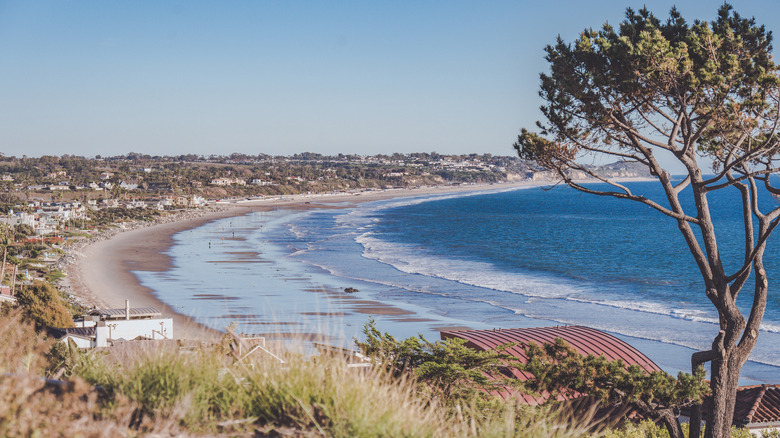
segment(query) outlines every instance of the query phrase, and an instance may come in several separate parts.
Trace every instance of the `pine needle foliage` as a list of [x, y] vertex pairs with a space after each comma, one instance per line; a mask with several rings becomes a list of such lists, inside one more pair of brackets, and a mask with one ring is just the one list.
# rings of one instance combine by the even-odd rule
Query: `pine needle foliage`
[[523, 383], [506, 372], [507, 367], [516, 367], [519, 363], [517, 358], [505, 352], [512, 344], [503, 345], [494, 350], [486, 350], [482, 351], [467, 347], [465, 340], [452, 338], [442, 341], [430, 342], [420, 335], [399, 341], [389, 334], [380, 332], [375, 326], [374, 320], [370, 320], [364, 327], [365, 342], [355, 341], [359, 349], [381, 366], [396, 374], [411, 373], [427, 392], [441, 403], [453, 406], [478, 397], [485, 403], [495, 402], [495, 398], [488, 393], [511, 388], [517, 389], [522, 388]]
[[634, 408], [638, 409], [646, 416], [653, 418], [660, 417], [666, 424], [670, 434], [674, 436], [682, 436], [682, 431], [676, 419], [676, 414], [680, 408], [701, 402], [701, 398], [708, 393], [709, 389], [705, 381], [703, 368], [699, 368], [694, 375], [680, 372], [676, 378], [662, 371], [656, 371], [649, 373], [637, 365], [628, 366], [621, 360], [610, 361], [603, 356], [583, 355], [577, 352], [562, 339], [556, 338], [553, 343], [546, 343], [540, 346], [530, 342], [525, 349], [528, 359], [527, 363], [521, 368], [535, 378], [528, 380], [527, 388], [537, 392], [548, 392], [551, 396], [548, 400], [555, 400], [560, 397], [570, 399], [585, 395], [596, 397], [604, 404], [611, 407]]

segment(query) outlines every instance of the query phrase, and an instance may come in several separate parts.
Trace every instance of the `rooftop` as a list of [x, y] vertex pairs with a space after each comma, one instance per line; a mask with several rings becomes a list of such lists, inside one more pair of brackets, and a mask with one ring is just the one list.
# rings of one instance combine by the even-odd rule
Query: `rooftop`
[[738, 388], [734, 419], [735, 424], [739, 424], [744, 425], [762, 423], [780, 423], [780, 385], [774, 384], [762, 384], [764, 385], [744, 386]]
[[[505, 352], [518, 358], [524, 363], [528, 358], [525, 352], [525, 346], [531, 342], [538, 344], [551, 343], [557, 338], [561, 338], [579, 353], [585, 355], [603, 356], [609, 360], [622, 360], [627, 366], [636, 364], [648, 372], [661, 371], [660, 367], [642, 353], [625, 342], [607, 333], [592, 328], [581, 326], [558, 326], [554, 327], [506, 329], [481, 330], [447, 331], [440, 332], [442, 339], [459, 338], [467, 341], [466, 346], [481, 350], [490, 350], [507, 343], [516, 343]], [[521, 402], [532, 405], [536, 405], [544, 402], [546, 396], [535, 396], [527, 394], [517, 394]], [[531, 376], [514, 368], [511, 373], [520, 380], [528, 380]], [[513, 393], [503, 391], [497, 394], [505, 399], [515, 397]]]
[[[127, 311], [125, 308], [112, 308], [110, 309], [93, 309], [88, 312], [88, 315], [101, 317], [103, 319], [124, 319]], [[154, 307], [142, 307], [138, 308], [130, 308], [129, 311], [131, 319], [151, 318], [161, 316], [161, 312]]]

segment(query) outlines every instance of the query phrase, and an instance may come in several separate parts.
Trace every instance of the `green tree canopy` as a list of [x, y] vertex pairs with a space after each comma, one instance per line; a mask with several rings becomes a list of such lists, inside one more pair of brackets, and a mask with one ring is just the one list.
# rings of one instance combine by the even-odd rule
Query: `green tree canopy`
[[51, 326], [52, 327], [62, 328], [73, 327], [74, 324], [73, 319], [61, 297], [59, 291], [50, 284], [43, 282], [36, 282], [29, 286], [22, 286], [17, 294], [17, 301], [23, 310], [26, 317], [35, 322], [36, 326], [41, 327]]
[[558, 396], [572, 398], [585, 394], [596, 397], [604, 404], [612, 407], [626, 409], [632, 406], [651, 418], [661, 418], [672, 438], [683, 438], [683, 432], [676, 417], [679, 409], [701, 401], [702, 395], [708, 394], [708, 386], [703, 382], [704, 371], [701, 367], [692, 375], [680, 372], [676, 379], [667, 373], [659, 371], [648, 373], [637, 365], [626, 366], [622, 360], [609, 361], [604, 356], [582, 355], [577, 352], [562, 339], [557, 338], [554, 343], [539, 345], [532, 343], [524, 348], [529, 360], [520, 368], [534, 377], [528, 381], [527, 388], [540, 393], [545, 392], [550, 394], [549, 400], [555, 400]]
[[[676, 220], [685, 242], [702, 275], [704, 293], [718, 311], [721, 332], [714, 334], [712, 348], [693, 356], [694, 365], [712, 361], [711, 382], [714, 408], [710, 410], [706, 436], [727, 437], [731, 426], [740, 371], [756, 343], [767, 300], [768, 280], [762, 258], [768, 238], [780, 221], [780, 209], [758, 204], [759, 185], [772, 194], [780, 195], [769, 176], [779, 171], [780, 76], [771, 56], [772, 32], [737, 13], [726, 3], [718, 11], [716, 20], [686, 22], [675, 8], [664, 23], [648, 10], [627, 10], [626, 19], [616, 27], [606, 24], [599, 30], [587, 29], [571, 44], [560, 39], [545, 49], [550, 71], [541, 75], [542, 113], [546, 121], [537, 123], [537, 133], [523, 128], [514, 146], [520, 155], [556, 172], [565, 183], [584, 192], [641, 202]], [[606, 158], [643, 164], [656, 176], [664, 191], [666, 200], [653, 199], [594, 172], [586, 164]], [[743, 229], [731, 235], [715, 227], [709, 207], [708, 193], [723, 189], [738, 191], [741, 200], [732, 205], [743, 216]], [[744, 240], [744, 263], [731, 272], [725, 271], [718, 243], [719, 239]], [[739, 293], [751, 277], [754, 283], [749, 315], [743, 315], [737, 305]], [[600, 186], [585, 186], [571, 178], [575, 169], [607, 184]], [[674, 180], [663, 164], [668, 160], [677, 162], [686, 172], [683, 180]], [[685, 209], [681, 196], [689, 196], [691, 208]]]
[[479, 351], [465, 346], [465, 341], [461, 339], [450, 339], [443, 341], [431, 342], [425, 339], [422, 335], [398, 341], [391, 335], [379, 331], [371, 320], [362, 330], [366, 337], [366, 342], [355, 341], [359, 349], [378, 364], [397, 374], [412, 373], [431, 395], [441, 403], [452, 406], [461, 403], [468, 403], [476, 398], [488, 403], [493, 398], [485, 392], [511, 388], [521, 388], [524, 382], [501, 372], [508, 366], [518, 366], [518, 359], [504, 352], [513, 344], [507, 344], [496, 350]]

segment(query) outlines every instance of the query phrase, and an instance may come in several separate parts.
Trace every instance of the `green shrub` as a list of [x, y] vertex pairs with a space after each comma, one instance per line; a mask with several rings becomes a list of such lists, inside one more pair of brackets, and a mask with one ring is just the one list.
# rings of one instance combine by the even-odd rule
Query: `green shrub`
[[[659, 425], [650, 420], [645, 420], [638, 423], [627, 422], [619, 428], [606, 432], [602, 438], [669, 438], [669, 434], [665, 427]], [[683, 426], [683, 430], [687, 435], [687, 427]]]
[[32, 285], [20, 287], [17, 293], [17, 301], [19, 305], [23, 310], [26, 317], [34, 321], [39, 328], [49, 326], [61, 328], [72, 327], [74, 325], [72, 316], [69, 312], [65, 303], [62, 299], [59, 291], [50, 284], [42, 282], [36, 282]]

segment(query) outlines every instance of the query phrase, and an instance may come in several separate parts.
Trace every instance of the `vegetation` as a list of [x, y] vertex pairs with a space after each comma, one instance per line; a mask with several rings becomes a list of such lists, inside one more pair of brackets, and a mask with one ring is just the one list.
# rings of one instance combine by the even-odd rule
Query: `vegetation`
[[[460, 403], [441, 403], [429, 395], [411, 373], [397, 373], [382, 366], [372, 371], [348, 368], [339, 357], [319, 357], [316, 361], [286, 354], [284, 365], [266, 356], [251, 356], [239, 362], [222, 347], [228, 343], [183, 347], [175, 343], [137, 343], [102, 352], [83, 352], [61, 343], [54, 343], [36, 332], [34, 325], [17, 310], [0, 319], [0, 355], [0, 389], [0, 436], [104, 437], [111, 436], [320, 436], [349, 437], [353, 436], [579, 438], [668, 438], [668, 431], [650, 422], [624, 424], [615, 429], [594, 429], [596, 412], [546, 407], [523, 407], [508, 403], [496, 403], [491, 411], [482, 409], [479, 399], [458, 396]], [[747, 438], [745, 430], [733, 430], [734, 437]], [[68, 380], [44, 380], [43, 376]]]
[[32, 285], [20, 287], [16, 296], [19, 305], [27, 317], [32, 321], [34, 321], [37, 327], [42, 328], [49, 326], [61, 328], [74, 327], [73, 318], [59, 291], [55, 287], [48, 283], [44, 282], [34, 282]]
[[554, 400], [559, 397], [571, 398], [581, 394], [586, 394], [596, 397], [605, 406], [622, 410], [637, 409], [647, 418], [659, 418], [665, 425], [669, 436], [673, 438], [683, 438], [683, 431], [676, 415], [680, 408], [689, 406], [698, 401], [709, 391], [703, 379], [705, 370], [699, 368], [694, 375], [679, 372], [677, 379], [664, 372], [658, 371], [648, 373], [637, 365], [626, 366], [621, 360], [609, 361], [602, 356], [597, 357], [593, 355], [582, 356], [561, 339], [556, 339], [553, 344], [545, 344], [541, 346], [531, 343], [525, 349], [529, 361], [521, 368], [535, 378], [528, 381], [528, 388], [538, 393], [547, 392], [552, 396], [548, 400]]
[[129, 209], [116, 207], [114, 208], [104, 208], [97, 210], [88, 210], [87, 213], [90, 221], [82, 221], [74, 224], [83, 227], [87, 225], [90, 227], [104, 227], [125, 221], [149, 221], [153, 220], [161, 215], [160, 211], [152, 209]]
[[[616, 27], [605, 24], [601, 30], [586, 29], [572, 45], [560, 40], [546, 48], [550, 71], [541, 75], [542, 112], [546, 120], [536, 133], [523, 129], [515, 146], [521, 158], [532, 160], [558, 174], [563, 183], [585, 192], [641, 202], [675, 220], [702, 276], [704, 293], [718, 311], [720, 326], [710, 350], [693, 354], [694, 367], [711, 360], [711, 386], [714, 408], [710, 410], [705, 437], [727, 437], [730, 432], [740, 371], [756, 343], [767, 300], [768, 285], [763, 256], [767, 240], [780, 221], [780, 209], [775, 205], [763, 212], [758, 205], [759, 184], [772, 195], [780, 194], [769, 177], [778, 171], [780, 103], [780, 74], [772, 59], [771, 32], [734, 12], [731, 6], [724, 3], [713, 22], [697, 21], [689, 25], [674, 8], [664, 23], [646, 9], [627, 11], [625, 20]], [[666, 200], [651, 199], [614, 181], [598, 176], [582, 163], [593, 162], [593, 157], [622, 160], [642, 166], [656, 176], [665, 194]], [[740, 195], [733, 207], [743, 214], [744, 226], [733, 235], [715, 226], [707, 199], [710, 191], [731, 190]], [[742, 255], [735, 270], [727, 274], [718, 243], [727, 240], [744, 242]], [[570, 177], [572, 170], [589, 174], [609, 185], [599, 187], [579, 185]], [[675, 161], [686, 170], [683, 181], [673, 180], [659, 156]], [[751, 303], [736, 305], [740, 292], [752, 277]], [[699, 410], [695, 408], [692, 435], [697, 436]], [[739, 308], [750, 309], [749, 315], [743, 315]]]
[[[387, 372], [367, 372], [348, 368], [340, 358], [321, 358], [315, 361], [289, 356], [285, 365], [259, 355], [237, 363], [217, 345], [182, 350], [177, 344], [142, 343], [131, 349], [115, 349], [108, 353], [74, 351], [67, 362], [47, 360], [46, 352], [52, 344], [34, 333], [34, 326], [14, 315], [0, 320], [0, 336], [10, 342], [0, 343], [0, 354], [9, 359], [0, 363], [0, 436], [142, 436], [156, 434], [176, 436], [286, 436], [383, 437], [387, 436], [428, 437], [579, 437], [587, 431], [581, 420], [568, 413], [543, 409], [526, 412], [508, 404], [503, 411], [487, 416], [470, 402], [451, 408], [435, 402], [417, 392], [417, 385], [411, 376], [398, 378]], [[68, 383], [48, 383], [39, 377], [49, 368], [54, 375], [66, 375], [51, 368], [53, 362], [67, 368]]]
[[[433, 184], [505, 181], [510, 174], [524, 176], [535, 167], [517, 158], [475, 154], [445, 156], [433, 153], [380, 155], [369, 157], [350, 155], [326, 156], [310, 153], [282, 156], [232, 154], [228, 156], [196, 156], [160, 157], [131, 153], [124, 156], [87, 158], [66, 155], [34, 158], [0, 157], [0, 174], [9, 181], [0, 181], [0, 193], [4, 187], [9, 192], [5, 199], [0, 196], [0, 207], [17, 208], [22, 199], [41, 198], [55, 200], [115, 199], [120, 200], [146, 198], [164, 195], [200, 195], [211, 198], [263, 195], [278, 195], [311, 192], [326, 192], [351, 189], [382, 188], [387, 186], [406, 187]], [[217, 186], [210, 184], [217, 178], [239, 179], [243, 183], [259, 180], [262, 184], [232, 184]], [[69, 190], [51, 192], [47, 187], [63, 183]]]
[[391, 335], [378, 331], [372, 319], [364, 328], [365, 342], [355, 341], [358, 348], [382, 367], [397, 376], [404, 375], [411, 372], [420, 386], [419, 391], [441, 404], [451, 406], [476, 401], [482, 410], [503, 409], [497, 405], [498, 399], [487, 392], [511, 389], [516, 390], [522, 388], [523, 382], [502, 372], [506, 367], [519, 365], [517, 358], [503, 352], [513, 344], [508, 344], [496, 350], [479, 351], [465, 346], [465, 341], [461, 339], [448, 339], [444, 341], [430, 342], [420, 335], [399, 342]]

